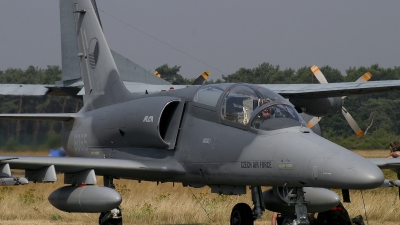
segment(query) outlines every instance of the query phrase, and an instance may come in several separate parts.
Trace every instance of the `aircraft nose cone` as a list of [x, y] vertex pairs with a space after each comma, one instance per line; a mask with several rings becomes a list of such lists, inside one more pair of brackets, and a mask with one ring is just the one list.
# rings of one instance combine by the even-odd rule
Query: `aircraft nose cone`
[[350, 153], [348, 154], [337, 154], [328, 158], [323, 165], [321, 173], [322, 178], [321, 181], [326, 185], [333, 188], [350, 189], [369, 189], [376, 188], [382, 185], [384, 181], [384, 176], [381, 170], [374, 164], [362, 157], [355, 154]]

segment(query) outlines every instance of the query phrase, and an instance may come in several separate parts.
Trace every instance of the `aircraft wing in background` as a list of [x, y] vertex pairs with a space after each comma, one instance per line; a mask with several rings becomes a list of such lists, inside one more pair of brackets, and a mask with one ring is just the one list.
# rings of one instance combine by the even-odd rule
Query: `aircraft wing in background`
[[[369, 160], [382, 169], [389, 169], [393, 171], [398, 174], [397, 180], [391, 180], [385, 179], [384, 184], [383, 182], [382, 187], [399, 187], [399, 191], [400, 189], [400, 179], [399, 175], [400, 171], [400, 158], [369, 158]], [[399, 193], [399, 198], [400, 196], [400, 191]]]
[[[378, 93], [395, 92], [400, 91], [400, 80], [388, 80], [384, 81], [372, 81], [364, 83], [347, 82], [337, 83], [315, 84], [256, 84], [269, 89], [279, 94], [285, 98], [294, 97], [298, 97], [310, 99], [316, 98], [335, 97]], [[189, 85], [155, 85], [143, 83], [124, 81], [125, 85], [130, 92], [138, 94], [144, 94], [145, 92], [152, 93], [170, 90], [171, 86], [174, 89], [179, 89], [187, 87]], [[84, 95], [84, 90], [81, 90], [77, 95]]]
[[369, 158], [369, 160], [382, 169], [387, 169], [400, 170], [400, 158]]
[[[388, 92], [395, 92], [400, 91], [400, 80], [388, 80], [384, 81], [373, 81], [362, 83], [349, 82], [318, 84], [257, 84], [275, 92], [286, 98], [297, 96], [298, 97], [311, 99], [315, 98], [334, 97], [368, 94]], [[80, 82], [72, 86], [65, 87], [53, 85], [6, 84], [0, 84], [0, 95], [14, 95], [18, 96], [22, 95], [31, 96], [52, 95], [63, 96], [77, 96], [85, 94], [82, 88], [83, 84], [84, 83]], [[123, 81], [130, 92], [138, 94], [153, 93], [170, 90], [171, 89], [179, 89], [187, 87], [189, 85], [172, 85], [168, 84], [160, 85], [137, 82]]]
[[356, 95], [367, 94], [379, 93], [386, 92], [393, 92], [400, 91], [400, 80], [386, 80], [384, 81], [371, 81], [362, 83], [350, 82], [333, 83], [317, 84], [258, 84], [261, 86], [269, 89], [277, 93], [286, 98], [291, 97], [313, 98], [336, 97]]

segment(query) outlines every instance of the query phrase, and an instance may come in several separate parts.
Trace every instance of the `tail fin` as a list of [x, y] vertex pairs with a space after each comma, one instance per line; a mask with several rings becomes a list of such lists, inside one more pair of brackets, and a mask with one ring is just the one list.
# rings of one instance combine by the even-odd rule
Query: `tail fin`
[[[76, 82], [81, 80], [82, 76], [80, 66], [80, 61], [78, 57], [78, 46], [76, 36], [74, 20], [75, 22], [75, 15], [71, 12], [74, 10], [72, 1], [59, 0], [60, 17], [61, 35], [61, 43], [62, 65], [62, 80], [56, 82], [56, 85], [65, 87], [70, 85]], [[96, 5], [96, 0], [91, 0], [94, 7], [95, 12], [101, 26], [101, 22]]]
[[75, 26], [72, 22], [74, 20], [74, 16], [71, 12], [73, 11], [73, 4], [69, 1], [59, 0], [60, 12], [60, 16], [61, 38], [61, 43], [62, 65], [62, 80], [56, 82], [57, 85], [62, 86], [67, 86], [81, 79], [81, 73], [78, 55], [78, 49], [76, 37]]
[[[78, 53], [78, 45], [76, 37], [75, 15], [70, 12], [74, 11], [72, 1], [59, 0], [60, 12], [61, 38], [62, 68], [62, 80], [56, 82], [56, 85], [65, 87], [74, 84], [82, 79], [82, 76], [80, 66], [80, 59], [77, 57]], [[170, 85], [172, 84], [160, 78], [156, 77], [146, 69], [126, 58], [115, 51], [111, 50], [115, 62], [122, 80], [125, 81], [136, 82], [159, 85]], [[101, 27], [101, 22], [95, 0], [91, 0], [92, 4], [100, 25]]]
[[103, 33], [102, 29], [91, 1], [89, 0], [72, 0], [73, 4], [73, 12], [75, 16], [76, 36], [78, 44], [78, 54], [80, 61], [81, 71], [84, 83], [85, 93], [84, 100], [85, 108], [89, 110], [100, 107], [125, 101], [131, 94], [124, 85], [121, 79], [116, 65]]

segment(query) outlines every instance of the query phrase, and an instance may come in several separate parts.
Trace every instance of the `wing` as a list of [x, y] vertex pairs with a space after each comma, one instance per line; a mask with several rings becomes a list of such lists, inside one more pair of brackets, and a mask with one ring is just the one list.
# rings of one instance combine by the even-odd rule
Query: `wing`
[[163, 181], [177, 175], [182, 175], [186, 173], [182, 165], [173, 159], [149, 160], [145, 160], [141, 161], [137, 160], [114, 159], [110, 158], [96, 158], [74, 157], [62, 157], [28, 156], [20, 156], [0, 155], [0, 165], [8, 163], [11, 169], [22, 169], [28, 171], [38, 171], [47, 167], [54, 166], [56, 172], [71, 174], [79, 173], [85, 170], [92, 169], [95, 171], [96, 175], [111, 176], [117, 178], [122, 178], [144, 180], [149, 180]]
[[[398, 179], [400, 178], [400, 158], [369, 158], [369, 160], [382, 169], [390, 169], [398, 174], [397, 175]], [[392, 187], [396, 186], [400, 188], [400, 180], [392, 180], [385, 179], [384, 183], [383, 183], [382, 187]], [[400, 197], [400, 192], [399, 195]]]
[[400, 91], [400, 80], [387, 80], [385, 81], [371, 81], [362, 83], [352, 82], [333, 83], [317, 84], [259, 84], [259, 85], [267, 88], [281, 95], [286, 98], [292, 97], [293, 96], [307, 98], [339, 97], [344, 96], [367, 94], [387, 92], [393, 92]]
[[383, 169], [392, 169], [394, 170], [399, 169], [400, 171], [400, 158], [370, 158], [368, 159], [380, 168]]
[[[263, 87], [267, 88], [287, 98], [294, 96], [313, 99], [312, 98], [336, 97], [387, 92], [395, 92], [400, 91], [400, 80], [387, 80], [385, 81], [371, 81], [363, 83], [349, 82], [317, 84], [257, 84]], [[71, 96], [80, 96], [85, 94], [82, 81], [73, 85], [65, 87], [50, 85], [37, 85], [15, 84], [0, 84], [0, 95], [27, 95], [31, 96], [44, 95]], [[137, 94], [153, 93], [157, 92], [166, 91], [172, 89], [180, 89], [191, 85], [151, 84], [147, 83], [128, 81], [124, 81], [125, 85], [130, 92]]]
[[[286, 98], [293, 97], [313, 98], [336, 97], [356, 95], [400, 91], [400, 80], [387, 80], [385, 81], [371, 81], [362, 83], [350, 82], [335, 83], [315, 84], [258, 84], [258, 85], [269, 89], [281, 95]], [[142, 94], [146, 92], [151, 93], [169, 90], [171, 86], [175, 89], [179, 89], [187, 87], [189, 85], [155, 85], [142, 83], [123, 81], [128, 90], [133, 93]], [[82, 91], [78, 94], [85, 94]]]

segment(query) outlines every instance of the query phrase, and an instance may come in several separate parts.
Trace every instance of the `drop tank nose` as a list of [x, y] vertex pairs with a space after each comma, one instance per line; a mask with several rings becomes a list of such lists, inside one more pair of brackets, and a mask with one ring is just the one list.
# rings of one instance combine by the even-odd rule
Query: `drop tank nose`
[[369, 189], [376, 188], [382, 185], [384, 181], [384, 176], [381, 170], [374, 164], [362, 157], [352, 153], [346, 153], [348, 154], [341, 153], [343, 154], [337, 154], [330, 157], [326, 160], [322, 167], [321, 174], [321, 178], [318, 182], [322, 185], [326, 187], [346, 189]]

